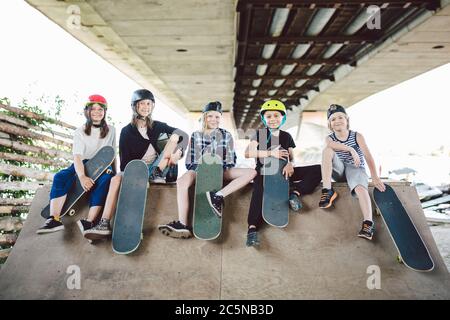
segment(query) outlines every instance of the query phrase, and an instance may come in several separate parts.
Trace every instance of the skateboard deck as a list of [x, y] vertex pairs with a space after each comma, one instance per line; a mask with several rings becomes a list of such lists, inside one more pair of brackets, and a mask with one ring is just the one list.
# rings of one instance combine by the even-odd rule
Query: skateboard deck
[[374, 201], [383, 219], [399, 253], [399, 262], [403, 262], [406, 266], [416, 271], [431, 271], [434, 267], [434, 263], [424, 242], [411, 219], [393, 189], [389, 185], [385, 185], [386, 189], [384, 193], [375, 188], [373, 192]]
[[[114, 148], [110, 146], [105, 146], [99, 150], [93, 158], [89, 160], [84, 164], [85, 170], [86, 175], [95, 181], [106, 171], [107, 171], [109, 166], [111, 166], [115, 156]], [[76, 203], [85, 193], [85, 192], [80, 183], [80, 182], [77, 176], [76, 179], [68, 193], [67, 197], [60, 214], [61, 217], [67, 214], [73, 216], [76, 212], [72, 208]], [[41, 211], [41, 216], [47, 219], [50, 215], [50, 203]]]
[[143, 220], [144, 219], [147, 195], [147, 189], [149, 176], [148, 175], [149, 171], [147, 166], [143, 160], [132, 160], [127, 165], [124, 171], [117, 206], [114, 223], [112, 237], [112, 245], [114, 253], [123, 254], [129, 254], [137, 249], [142, 239]]
[[207, 191], [217, 191], [222, 189], [223, 179], [223, 172], [222, 161], [219, 156], [207, 153], [203, 155], [200, 164], [198, 165], [195, 186], [193, 224], [193, 232], [196, 238], [203, 240], [212, 240], [217, 238], [221, 234], [222, 218], [219, 218], [211, 208], [207, 199], [206, 194]]
[[264, 164], [261, 169], [261, 173], [263, 176], [263, 183], [264, 187], [263, 196], [263, 204], [262, 208], [263, 218], [268, 224], [277, 227], [286, 227], [289, 221], [289, 180], [286, 180], [282, 172], [283, 168], [287, 163], [287, 161], [272, 157], [264, 158]]

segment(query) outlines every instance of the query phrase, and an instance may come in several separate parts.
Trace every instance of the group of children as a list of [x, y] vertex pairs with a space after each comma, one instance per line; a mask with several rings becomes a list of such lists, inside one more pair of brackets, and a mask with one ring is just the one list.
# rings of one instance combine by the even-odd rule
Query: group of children
[[[223, 115], [221, 102], [210, 102], [204, 107], [202, 117], [202, 129], [193, 133], [190, 138], [181, 130], [152, 119], [152, 112], [155, 106], [154, 96], [149, 90], [141, 89], [134, 92], [131, 100], [132, 122], [121, 130], [119, 144], [120, 172], [116, 172], [115, 163], [95, 181], [85, 175], [84, 163], [94, 156], [103, 146], [115, 146], [115, 128], [106, 123], [107, 100], [99, 95], [91, 95], [84, 107], [85, 123], [75, 131], [73, 142], [74, 163], [68, 168], [60, 171], [55, 175], [50, 194], [50, 216], [42, 227], [37, 230], [38, 234], [49, 233], [64, 229], [60, 216], [68, 191], [77, 177], [85, 191], [89, 192], [89, 210], [88, 217], [77, 222], [84, 237], [90, 240], [102, 239], [112, 233], [110, 222], [115, 211], [124, 169], [131, 160], [142, 159], [150, 168], [161, 154], [163, 158], [152, 171], [151, 181], [164, 182], [163, 169], [174, 166], [186, 154], [186, 172], [176, 181], [177, 191], [178, 220], [157, 227], [164, 234], [176, 238], [187, 238], [192, 236], [192, 228], [189, 222], [189, 187], [195, 183], [196, 171], [203, 154], [214, 153], [222, 158], [223, 180], [229, 182], [220, 190], [210, 190], [205, 194], [214, 213], [222, 219], [224, 198], [253, 181], [253, 191], [248, 216], [247, 247], [260, 245], [258, 230], [262, 223], [263, 178], [262, 170], [264, 158], [272, 157], [287, 160], [282, 172], [290, 184], [289, 205], [294, 212], [302, 209], [301, 196], [312, 193], [323, 179], [323, 188], [319, 208], [329, 208], [336, 199], [338, 194], [332, 189], [331, 180], [347, 182], [352, 194], [358, 198], [364, 219], [358, 236], [372, 240], [374, 229], [370, 197], [368, 191], [368, 177], [364, 168], [367, 162], [374, 186], [382, 192], [385, 188], [377, 174], [373, 158], [362, 135], [349, 129], [349, 119], [344, 108], [338, 105], [331, 105], [327, 112], [328, 124], [331, 134], [327, 137], [321, 165], [299, 167], [294, 165], [294, 154], [295, 142], [289, 133], [280, 129], [286, 120], [286, 108], [282, 101], [268, 100], [261, 107], [260, 116], [265, 128], [256, 131], [250, 137], [250, 142], [245, 152], [245, 158], [256, 158], [256, 168], [235, 168], [236, 158], [232, 134], [219, 126]], [[157, 140], [163, 134], [171, 137], [163, 150], [159, 149]]]

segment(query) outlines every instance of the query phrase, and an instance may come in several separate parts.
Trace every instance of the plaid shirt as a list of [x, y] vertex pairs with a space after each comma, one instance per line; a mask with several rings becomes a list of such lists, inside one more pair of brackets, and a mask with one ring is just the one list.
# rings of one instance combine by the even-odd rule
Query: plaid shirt
[[236, 162], [236, 155], [234, 149], [234, 144], [232, 136], [227, 130], [219, 128], [207, 135], [200, 131], [194, 132], [191, 136], [189, 151], [190, 157], [186, 157], [186, 166], [187, 170], [196, 170], [201, 158], [204, 153], [214, 153], [223, 159], [223, 169], [225, 170], [234, 167]]

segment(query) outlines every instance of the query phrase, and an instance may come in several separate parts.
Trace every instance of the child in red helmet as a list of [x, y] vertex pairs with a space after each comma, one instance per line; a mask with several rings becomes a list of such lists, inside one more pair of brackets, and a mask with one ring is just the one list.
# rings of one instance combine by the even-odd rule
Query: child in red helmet
[[[127, 164], [131, 161], [137, 159], [143, 160], [150, 168], [161, 153], [165, 157], [160, 162], [153, 170], [150, 181], [159, 182], [164, 182], [165, 179], [162, 173], [167, 166], [175, 166], [183, 154], [188, 142], [188, 135], [181, 130], [170, 126], [164, 122], [158, 121], [152, 119], [152, 113], [155, 106], [155, 99], [151, 91], [144, 89], [140, 89], [133, 92], [131, 100], [132, 118], [130, 123], [121, 130], [119, 143], [120, 165], [120, 172], [112, 179], [102, 216], [98, 224], [84, 233], [84, 237], [90, 240], [95, 240], [103, 238], [112, 234], [110, 222], [115, 211], [118, 199], [123, 172]], [[163, 150], [159, 149], [157, 141], [161, 135], [166, 135], [170, 137], [169, 140]]]
[[82, 231], [89, 229], [93, 227], [93, 221], [104, 205], [112, 175], [113, 177], [112, 168], [101, 175], [96, 182], [85, 175], [84, 164], [90, 159], [104, 146], [111, 146], [115, 149], [115, 128], [107, 124], [106, 119], [107, 101], [102, 95], [90, 95], [84, 107], [84, 114], [86, 118], [86, 122], [74, 132], [73, 141], [73, 149], [74, 163], [69, 167], [58, 172], [54, 177], [50, 195], [50, 216], [42, 227], [37, 230], [38, 234], [50, 233], [64, 229], [64, 226], [59, 218], [69, 190], [77, 176], [83, 189], [88, 192], [90, 197], [88, 218], [78, 221], [78, 225]]

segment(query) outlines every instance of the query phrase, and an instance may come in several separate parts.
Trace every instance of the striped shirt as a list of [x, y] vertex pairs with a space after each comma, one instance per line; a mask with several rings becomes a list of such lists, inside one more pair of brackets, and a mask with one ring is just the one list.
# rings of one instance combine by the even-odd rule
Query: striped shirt
[[194, 132], [191, 136], [189, 151], [189, 157], [186, 157], [186, 166], [187, 170], [196, 170], [197, 167], [203, 154], [208, 153], [214, 153], [223, 159], [223, 168], [228, 169], [234, 167], [236, 162], [236, 155], [234, 149], [234, 144], [232, 136], [227, 130], [219, 128], [214, 130], [209, 135], [199, 131]]
[[[356, 140], [357, 132], [350, 130], [348, 135], [347, 140], [343, 141], [339, 140], [336, 136], [335, 133], [330, 134], [329, 136], [334, 142], [338, 142], [355, 149], [360, 159], [360, 167], [365, 169], [365, 165], [364, 156], [362, 151]], [[354, 164], [353, 158], [350, 152], [338, 150], [334, 150], [340, 160], [345, 163], [350, 164]]]

